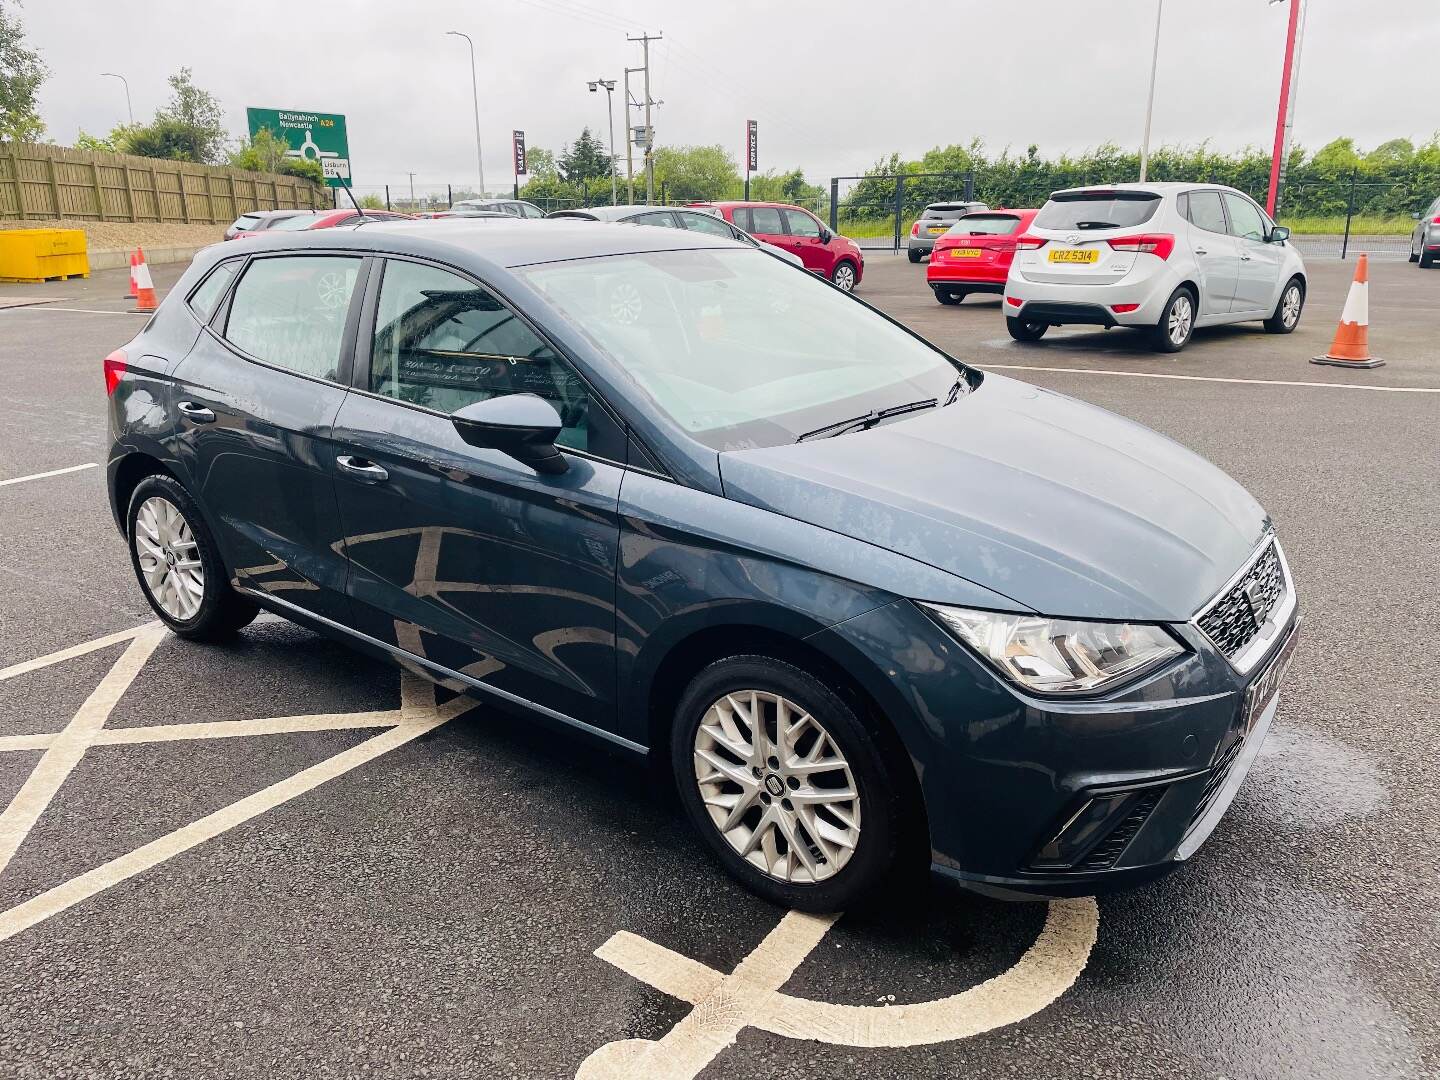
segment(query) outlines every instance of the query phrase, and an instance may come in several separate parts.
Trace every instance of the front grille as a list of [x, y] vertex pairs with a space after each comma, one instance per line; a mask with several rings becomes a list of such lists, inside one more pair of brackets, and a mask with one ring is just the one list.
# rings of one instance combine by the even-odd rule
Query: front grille
[[1199, 627], [1216, 645], [1227, 658], [1232, 658], [1251, 642], [1285, 595], [1287, 586], [1275, 542], [1271, 540], [1257, 560], [1198, 620]]
[[1100, 844], [1095, 847], [1075, 869], [1081, 871], [1096, 871], [1110, 869], [1130, 842], [1143, 826], [1163, 794], [1163, 788], [1152, 788], [1142, 793], [1123, 819]]
[[1192, 826], [1201, 819], [1211, 806], [1221, 790], [1237, 758], [1244, 743], [1244, 738], [1235, 738], [1224, 751], [1212, 767], [1199, 801], [1191, 817], [1190, 825]]

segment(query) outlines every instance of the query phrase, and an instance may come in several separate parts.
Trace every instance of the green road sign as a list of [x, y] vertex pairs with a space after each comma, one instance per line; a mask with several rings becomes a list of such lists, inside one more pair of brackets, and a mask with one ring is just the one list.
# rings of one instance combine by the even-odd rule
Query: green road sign
[[249, 134], [253, 138], [265, 127], [290, 146], [287, 157], [306, 158], [318, 161], [323, 169], [327, 185], [333, 187], [341, 186], [341, 179], [348, 183], [351, 176], [345, 119], [343, 115], [294, 110], [247, 108]]

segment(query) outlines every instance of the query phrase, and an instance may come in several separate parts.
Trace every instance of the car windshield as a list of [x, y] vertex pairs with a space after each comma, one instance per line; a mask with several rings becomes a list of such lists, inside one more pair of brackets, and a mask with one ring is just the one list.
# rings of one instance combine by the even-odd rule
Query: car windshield
[[656, 407], [694, 438], [719, 451], [785, 444], [824, 426], [918, 400], [948, 398], [962, 369], [940, 352], [832, 286], [763, 253], [744, 249], [712, 249], [631, 254], [536, 265], [519, 270], [558, 312], [631, 378]]
[[922, 213], [922, 220], [953, 219], [965, 213], [968, 207], [962, 206], [950, 206], [928, 207]]
[[1043, 207], [1033, 222], [1033, 227], [1059, 230], [1072, 229], [1085, 230], [1135, 227], [1147, 221], [1154, 213], [1160, 202], [1159, 194], [1142, 191], [1099, 191], [1062, 193], [1052, 197]]
[[302, 214], [273, 221], [269, 228], [275, 231], [298, 231], [303, 230], [318, 221], [318, 215], [308, 214]]
[[232, 224], [232, 228], [238, 230], [255, 230], [260, 224], [261, 220], [258, 216], [250, 215], [242, 215]]
[[1019, 224], [1019, 217], [1012, 215], [984, 215], [974, 214], [962, 218], [948, 230], [948, 235], [1008, 235], [1014, 232]]

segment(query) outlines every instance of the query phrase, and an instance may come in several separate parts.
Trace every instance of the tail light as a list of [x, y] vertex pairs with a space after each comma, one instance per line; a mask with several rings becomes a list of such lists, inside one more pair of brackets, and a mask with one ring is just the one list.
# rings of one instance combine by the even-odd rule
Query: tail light
[[1006, 296], [1006, 300], [1007, 304], [1016, 307], [1022, 306], [1023, 302], [1020, 298]]
[[1133, 236], [1110, 239], [1108, 243], [1114, 250], [1151, 253], [1165, 261], [1174, 248], [1175, 238], [1170, 234], [1142, 234]]
[[117, 349], [105, 357], [103, 361], [103, 369], [107, 396], [113, 394], [127, 368], [127, 355], [123, 349]]
[[1440, 224], [1440, 216], [1436, 216], [1436, 217], [1432, 219], [1432, 223], [1436, 224]]
[[913, 223], [910, 232], [910, 236], [918, 236], [920, 227], [919, 220]]
[[1112, 310], [1118, 314], [1130, 313], [1138, 309], [1140, 305], [1137, 303], [1126, 303], [1120, 304], [1112, 305]]
[[1016, 238], [1015, 245], [1020, 250], [1034, 250], [1043, 247], [1048, 241], [1048, 239], [1028, 234], [1024, 234]]
[[1016, 242], [1008, 240], [1001, 240], [988, 245], [990, 249], [998, 253], [1009, 253], [1016, 251]]

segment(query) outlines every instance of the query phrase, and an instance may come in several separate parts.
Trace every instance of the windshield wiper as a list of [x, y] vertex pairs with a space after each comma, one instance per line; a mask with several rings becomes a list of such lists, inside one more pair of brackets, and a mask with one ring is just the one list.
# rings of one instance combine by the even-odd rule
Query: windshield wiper
[[802, 442], [815, 437], [840, 435], [855, 430], [865, 430], [885, 419], [913, 412], [921, 411], [935, 407], [940, 403], [934, 397], [871, 411], [865, 414], [832, 423], [799, 435], [795, 441]]

